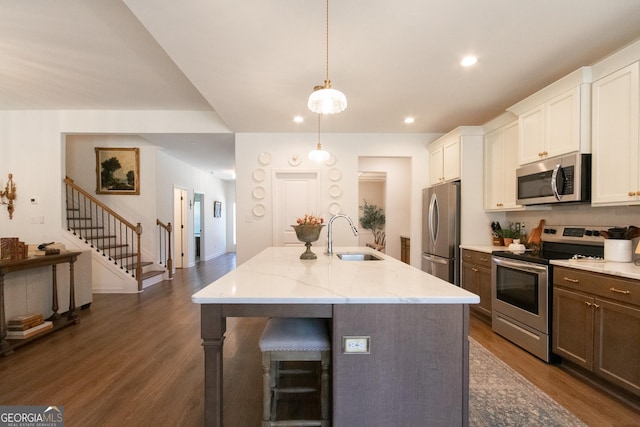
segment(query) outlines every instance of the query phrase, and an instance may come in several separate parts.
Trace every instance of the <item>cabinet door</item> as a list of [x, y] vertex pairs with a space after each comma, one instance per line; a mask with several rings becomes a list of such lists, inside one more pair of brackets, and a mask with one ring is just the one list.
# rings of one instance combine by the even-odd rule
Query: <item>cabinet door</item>
[[443, 180], [448, 182], [449, 181], [460, 179], [461, 174], [460, 169], [460, 140], [457, 136], [448, 140], [446, 140], [443, 145]]
[[546, 107], [546, 148], [547, 156], [551, 157], [580, 150], [580, 88], [577, 87], [549, 101]]
[[593, 83], [592, 88], [592, 166], [593, 170], [592, 189], [592, 204], [596, 205], [635, 204], [640, 203], [639, 164], [639, 108], [640, 104], [639, 65], [637, 62]]
[[443, 174], [443, 148], [442, 144], [438, 144], [437, 146], [433, 147], [429, 147], [430, 163], [430, 169], [429, 173], [430, 179], [430, 184], [434, 185], [442, 182]]
[[555, 287], [553, 293], [554, 298], [553, 305], [553, 329], [552, 348], [554, 353], [590, 371], [593, 367], [593, 337], [594, 333], [593, 326], [593, 305], [594, 299], [584, 295]]
[[630, 306], [599, 299], [595, 299], [595, 356], [594, 373], [640, 396], [640, 309]]
[[545, 157], [545, 120], [544, 107], [541, 106], [519, 116], [519, 139], [520, 165], [537, 161]]
[[484, 158], [484, 210], [502, 210], [503, 206], [503, 190], [502, 179], [504, 166], [502, 141], [503, 137], [503, 131], [499, 129], [485, 135]]

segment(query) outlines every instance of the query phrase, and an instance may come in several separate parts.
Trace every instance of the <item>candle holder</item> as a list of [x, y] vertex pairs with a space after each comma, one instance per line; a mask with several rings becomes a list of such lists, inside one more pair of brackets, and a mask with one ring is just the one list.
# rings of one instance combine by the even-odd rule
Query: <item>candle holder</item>
[[306, 260], [310, 260], [317, 259], [316, 254], [311, 251], [312, 242], [314, 242], [318, 240], [322, 229], [324, 225], [317, 224], [319, 225], [292, 225], [296, 233], [298, 240], [305, 243], [306, 249], [304, 253], [300, 255], [300, 259]]

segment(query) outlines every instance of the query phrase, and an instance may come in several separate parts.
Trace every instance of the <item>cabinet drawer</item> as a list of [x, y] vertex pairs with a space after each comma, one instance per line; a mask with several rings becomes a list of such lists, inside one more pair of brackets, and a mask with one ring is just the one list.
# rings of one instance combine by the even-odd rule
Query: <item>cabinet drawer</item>
[[577, 290], [616, 301], [618, 301], [640, 306], [640, 281], [636, 280], [621, 278], [603, 274], [561, 267], [554, 267], [553, 281], [555, 286]]
[[491, 254], [483, 252], [476, 251], [464, 249], [462, 251], [462, 261], [477, 265], [482, 267], [491, 268]]

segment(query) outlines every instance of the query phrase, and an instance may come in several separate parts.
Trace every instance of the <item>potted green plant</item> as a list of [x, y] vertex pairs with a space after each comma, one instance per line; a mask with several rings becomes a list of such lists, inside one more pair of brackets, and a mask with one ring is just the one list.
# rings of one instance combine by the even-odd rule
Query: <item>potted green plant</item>
[[386, 218], [383, 209], [373, 204], [368, 204], [364, 199], [364, 205], [360, 207], [362, 214], [359, 219], [360, 224], [363, 229], [366, 229], [371, 231], [373, 235], [375, 245], [380, 248], [385, 246], [385, 234], [384, 229]]
[[514, 239], [520, 239], [520, 231], [516, 229], [513, 223], [509, 223], [509, 228], [502, 229], [497, 231], [498, 235], [503, 239], [504, 246], [508, 246], [512, 243]]

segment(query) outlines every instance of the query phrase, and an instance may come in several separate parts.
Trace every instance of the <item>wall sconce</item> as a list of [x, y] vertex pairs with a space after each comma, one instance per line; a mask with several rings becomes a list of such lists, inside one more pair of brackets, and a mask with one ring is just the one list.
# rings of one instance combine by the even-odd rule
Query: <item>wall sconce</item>
[[13, 181], [13, 176], [10, 172], [8, 175], [8, 181], [6, 185], [4, 190], [0, 194], [0, 204], [6, 205], [9, 213], [9, 218], [12, 219], [14, 210], [13, 202], [16, 197], [16, 187]]

